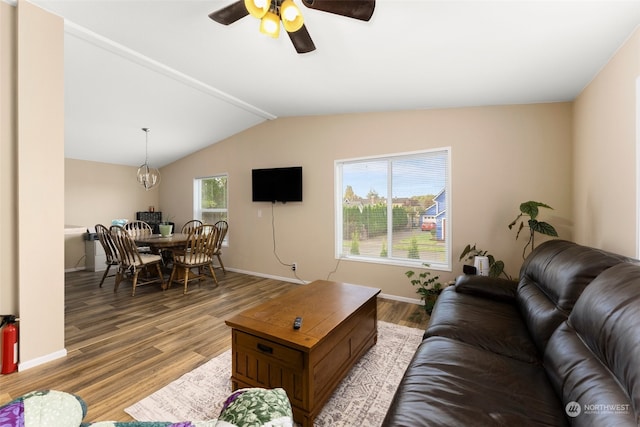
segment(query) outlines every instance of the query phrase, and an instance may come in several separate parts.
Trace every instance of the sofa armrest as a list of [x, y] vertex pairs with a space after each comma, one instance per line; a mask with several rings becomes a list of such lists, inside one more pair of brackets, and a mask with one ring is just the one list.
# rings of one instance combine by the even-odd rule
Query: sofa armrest
[[477, 275], [465, 275], [457, 277], [455, 288], [456, 292], [504, 301], [514, 301], [517, 293], [518, 282], [516, 281]]

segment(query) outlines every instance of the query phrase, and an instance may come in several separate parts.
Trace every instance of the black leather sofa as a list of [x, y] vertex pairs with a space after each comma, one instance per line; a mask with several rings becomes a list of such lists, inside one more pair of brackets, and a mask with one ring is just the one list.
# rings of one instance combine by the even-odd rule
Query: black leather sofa
[[419, 427], [424, 426], [634, 426], [640, 426], [640, 265], [637, 260], [561, 240], [552, 240], [539, 245], [523, 264], [518, 282], [479, 276], [460, 276], [455, 285], [444, 290], [437, 302], [424, 337], [406, 371], [383, 422], [383, 426]]

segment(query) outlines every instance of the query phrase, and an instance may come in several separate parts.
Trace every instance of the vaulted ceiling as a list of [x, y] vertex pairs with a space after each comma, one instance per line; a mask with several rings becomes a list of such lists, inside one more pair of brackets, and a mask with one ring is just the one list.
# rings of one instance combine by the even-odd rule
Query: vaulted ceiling
[[136, 166], [144, 161], [145, 137], [142, 127], [149, 127], [149, 162], [160, 167], [262, 122], [279, 117], [565, 101], [574, 100], [640, 23], [640, 1], [587, 1], [377, 0], [372, 20], [366, 22], [307, 8], [297, 1], [317, 50], [298, 55], [283, 30], [278, 40], [259, 34], [258, 20], [249, 15], [226, 27], [209, 19], [208, 14], [237, 0], [158, 0], [136, 1], [112, 0], [30, 0], [36, 5], [65, 18], [65, 156], [70, 158]]

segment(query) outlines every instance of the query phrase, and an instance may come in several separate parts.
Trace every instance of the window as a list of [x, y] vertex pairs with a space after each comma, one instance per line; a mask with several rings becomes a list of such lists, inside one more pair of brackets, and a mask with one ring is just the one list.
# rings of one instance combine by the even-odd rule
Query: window
[[433, 268], [451, 270], [451, 264], [449, 231], [450, 199], [450, 148], [364, 159], [341, 160], [335, 162], [336, 190], [336, 255], [340, 258], [403, 265], [428, 264]]
[[218, 175], [213, 177], [197, 178], [194, 181], [194, 219], [198, 219], [207, 224], [214, 224], [220, 220], [228, 220], [228, 175]]

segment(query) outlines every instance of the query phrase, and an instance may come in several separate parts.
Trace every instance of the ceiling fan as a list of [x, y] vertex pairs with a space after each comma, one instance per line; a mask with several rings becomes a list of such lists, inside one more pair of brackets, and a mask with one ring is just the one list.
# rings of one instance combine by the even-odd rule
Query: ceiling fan
[[[305, 53], [315, 50], [315, 46], [306, 28], [302, 15], [293, 0], [239, 0], [208, 15], [213, 20], [224, 25], [228, 25], [250, 14], [261, 20], [260, 31], [273, 37], [278, 37], [281, 21], [298, 54]], [[375, 0], [301, 0], [306, 7], [317, 10], [340, 15], [351, 18], [367, 21], [371, 18], [375, 7]]]

